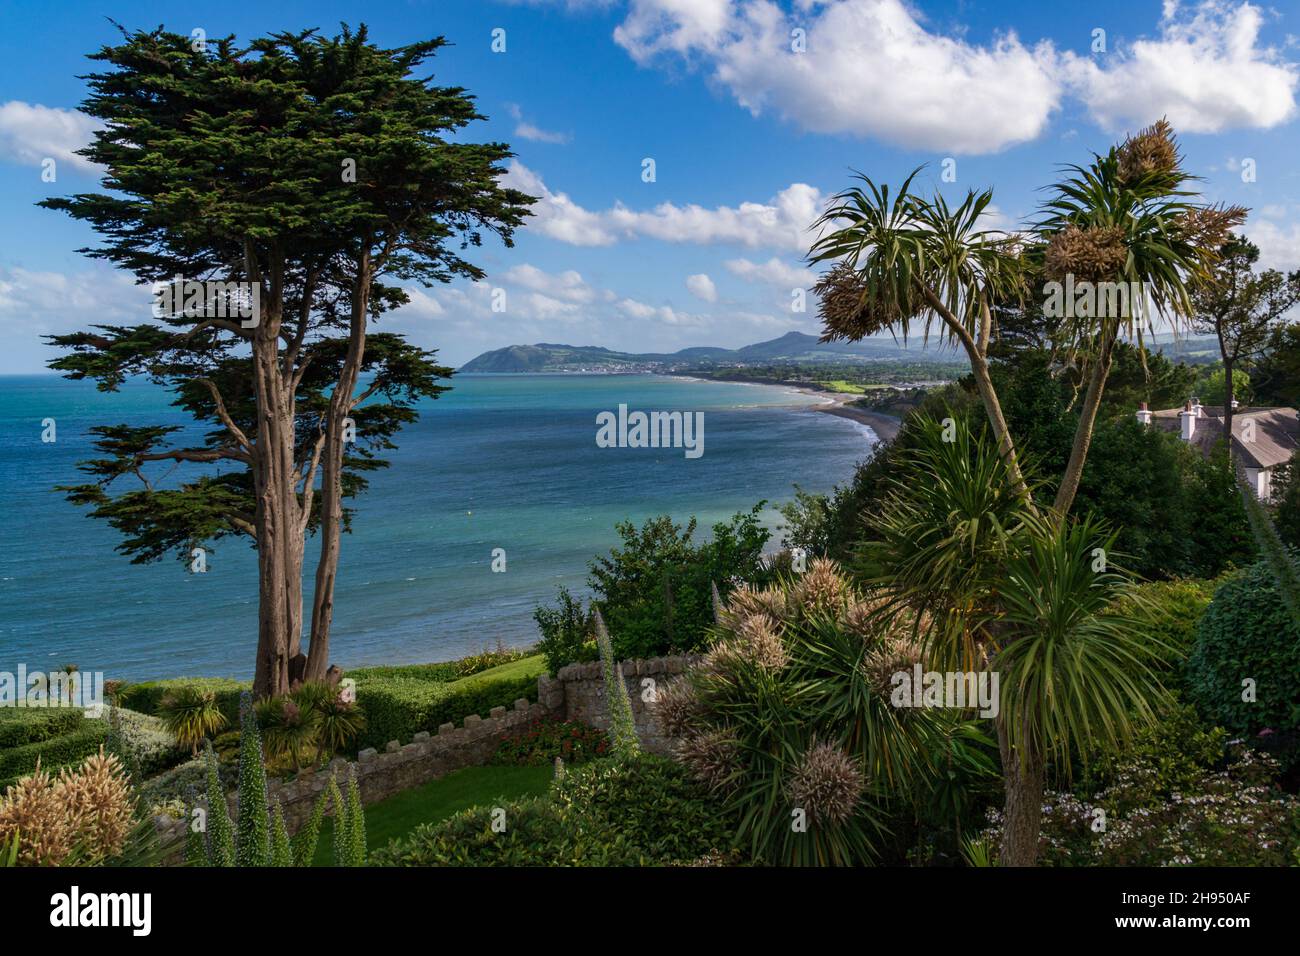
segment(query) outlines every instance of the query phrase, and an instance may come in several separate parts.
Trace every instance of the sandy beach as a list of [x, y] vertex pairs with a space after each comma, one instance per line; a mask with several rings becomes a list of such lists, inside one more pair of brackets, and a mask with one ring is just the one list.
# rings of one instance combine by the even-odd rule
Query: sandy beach
[[861, 396], [843, 393], [833, 393], [810, 389], [800, 389], [830, 401], [812, 407], [812, 410], [834, 415], [852, 420], [868, 426], [875, 432], [882, 442], [889, 442], [897, 435], [901, 425], [901, 418], [853, 406], [850, 403]]

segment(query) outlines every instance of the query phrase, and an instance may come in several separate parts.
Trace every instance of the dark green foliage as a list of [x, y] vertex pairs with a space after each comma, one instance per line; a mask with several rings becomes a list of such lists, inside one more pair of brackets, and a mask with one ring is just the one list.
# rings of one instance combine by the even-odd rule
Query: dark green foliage
[[[1228, 578], [1219, 586], [1199, 625], [1195, 647], [1187, 664], [1187, 680], [1190, 698], [1207, 718], [1231, 733], [1249, 738], [1257, 745], [1271, 745], [1270, 737], [1284, 737], [1291, 731], [1292, 740], [1281, 740], [1280, 755], [1289, 766], [1300, 754], [1292, 735], [1300, 723], [1300, 631], [1281, 596], [1276, 579], [1263, 561]], [[1253, 680], [1255, 701], [1243, 701], [1243, 680]]]
[[534, 612], [534, 618], [542, 636], [537, 649], [544, 654], [550, 675], [554, 677], [560, 668], [570, 663], [593, 661], [599, 657], [594, 637], [593, 615], [590, 607], [585, 608], [581, 599], [574, 599], [567, 588], [562, 587], [557, 591], [557, 607], [537, 606]]
[[[1143, 387], [1134, 368], [1137, 354], [1121, 349], [1117, 355], [1123, 386], [1114, 396], [1109, 390], [1094, 432], [1076, 499], [1075, 513], [1092, 513], [1117, 531], [1117, 549], [1125, 554], [1128, 569], [1143, 577], [1213, 576], [1252, 557], [1254, 550], [1247, 521], [1229, 471], [1221, 458], [1207, 460], [1181, 442], [1176, 435], [1138, 425], [1134, 415], [1139, 400], [1159, 405], [1181, 388], [1188, 369], [1148, 355], [1153, 380]], [[1017, 354], [1014, 362], [994, 364], [993, 375], [1009, 425], [1025, 464], [1043, 479], [1036, 496], [1043, 505], [1051, 502], [1068, 459], [1078, 416], [1072, 407], [1067, 375], [1048, 361], [1047, 354], [1031, 350]], [[925, 416], [942, 417], [950, 414], [967, 428], [979, 428], [984, 414], [968, 393], [952, 387], [927, 396], [920, 413], [907, 419], [897, 438], [858, 470], [851, 485], [836, 489], [829, 499], [826, 535], [828, 555], [846, 561], [855, 554], [866, 533], [861, 516], [883, 493], [917, 443], [916, 421]], [[816, 528], [803, 534], [812, 538], [821, 532]]]
[[282, 807], [277, 799], [272, 814], [269, 859], [269, 865], [273, 867], [285, 868], [293, 866], [293, 854], [284, 818]]
[[249, 689], [250, 684], [226, 678], [183, 677], [124, 685], [119, 691], [118, 706], [143, 713], [157, 716], [167, 695], [177, 689], [187, 687], [213, 691], [222, 714], [226, 719], [228, 727], [237, 727], [239, 723], [239, 704], [241, 692]]
[[238, 816], [236, 824], [236, 865], [242, 867], [258, 867], [267, 865], [269, 854], [269, 818], [265, 761], [260, 733], [250, 696], [246, 694], [241, 703], [241, 718], [238, 797]]
[[1150, 582], [1137, 586], [1135, 595], [1142, 608], [1128, 606], [1134, 602], [1125, 602], [1117, 611], [1122, 614], [1140, 612], [1146, 621], [1145, 628], [1163, 661], [1162, 680], [1168, 688], [1177, 689], [1182, 688], [1184, 663], [1193, 649], [1199, 623], [1213, 596], [1215, 582], [1198, 579]]
[[566, 765], [583, 763], [608, 754], [611, 749], [607, 736], [599, 730], [576, 722], [568, 722], [549, 719], [540, 719], [531, 722], [525, 727], [502, 740], [494, 757], [493, 763], [516, 766], [533, 766], [548, 765], [560, 757]]
[[105, 744], [109, 729], [107, 723], [101, 720], [87, 720], [69, 732], [57, 737], [0, 750], [0, 793], [21, 778], [35, 771], [38, 759], [42, 768], [53, 773], [61, 768], [78, 764], [86, 757], [96, 753]]
[[206, 782], [207, 808], [206, 824], [207, 844], [207, 866], [230, 867], [236, 865], [234, 827], [229, 817], [224, 788], [221, 781], [215, 753], [210, 744], [206, 747], [206, 763], [207, 767]]
[[711, 594], [714, 583], [725, 595], [735, 581], [760, 582], [767, 576], [761, 556], [770, 534], [759, 522], [763, 501], [712, 528], [712, 540], [698, 545], [693, 540], [698, 525], [693, 518], [683, 527], [666, 515], [647, 520], [640, 529], [628, 521], [615, 526], [623, 544], [590, 564], [589, 583], [594, 593], [593, 603], [602, 611], [611, 635], [614, 655], [617, 660], [646, 658], [676, 652], [700, 650], [707, 642], [707, 632], [713, 621]]
[[602, 760], [569, 771], [554, 785], [551, 797], [504, 801], [463, 811], [437, 825], [421, 825], [408, 836], [371, 855], [372, 866], [615, 866], [680, 864], [730, 847], [731, 826], [716, 804], [675, 762], [643, 753], [630, 761]]
[[[1179, 703], [1163, 713], [1160, 721], [1139, 734], [1129, 746], [1105, 756], [1093, 766], [1076, 791], [1045, 795], [1041, 863], [1054, 866], [1250, 866], [1294, 864], [1300, 848], [1300, 801], [1280, 791], [1275, 782], [1279, 766], [1267, 756], [1230, 747], [1225, 767], [1226, 731], [1198, 721], [1194, 708]], [[995, 846], [998, 836], [996, 813], [991, 838]]]
[[1252, 381], [1256, 404], [1263, 406], [1280, 406], [1300, 408], [1300, 323], [1294, 322], [1273, 328], [1263, 355], [1253, 366]]
[[313, 805], [312, 811], [308, 819], [300, 828], [291, 841], [291, 846], [294, 865], [302, 867], [311, 866], [315, 855], [327, 804], [331, 792], [326, 788], [319, 795]]
[[475, 681], [464, 684], [438, 682], [402, 677], [358, 680], [357, 698], [367, 717], [367, 725], [355, 744], [359, 749], [370, 747], [382, 750], [390, 739], [408, 743], [418, 731], [436, 732], [441, 723], [457, 723], [470, 714], [487, 715], [494, 706], [512, 707], [515, 701], [521, 698], [535, 701], [537, 697], [537, 678], [534, 674], [503, 679]]
[[6, 749], [54, 739], [77, 730], [84, 719], [84, 711], [78, 708], [60, 707], [56, 708], [0, 708], [0, 749]]

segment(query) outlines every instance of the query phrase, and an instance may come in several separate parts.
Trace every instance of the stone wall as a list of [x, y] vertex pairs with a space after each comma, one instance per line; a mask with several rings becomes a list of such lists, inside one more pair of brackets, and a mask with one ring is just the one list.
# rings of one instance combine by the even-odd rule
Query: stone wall
[[[560, 669], [555, 679], [551, 680], [544, 675], [539, 681], [539, 700], [546, 704], [551, 713], [561, 714], [563, 718], [607, 730], [610, 724], [602, 665], [598, 662], [582, 664], [572, 664]], [[654, 692], [678, 676], [698, 658], [688, 656], [669, 657], [623, 661], [620, 666], [628, 691], [639, 740], [646, 751], [662, 754], [670, 753], [673, 741], [663, 733], [654, 710]]]
[[[267, 786], [270, 803], [280, 801], [291, 836], [309, 817], [316, 800], [335, 775], [342, 789], [355, 772], [363, 804], [368, 805], [463, 768], [482, 765], [491, 759], [501, 739], [527, 723], [544, 717], [581, 722], [607, 731], [610, 724], [602, 666], [597, 663], [566, 665], [553, 679], [544, 674], [538, 678], [539, 702], [518, 699], [512, 709], [494, 707], [487, 718], [468, 715], [459, 727], [449, 722], [440, 726], [436, 734], [420, 732], [409, 742], [390, 741], [382, 753], [370, 748], [360, 752], [355, 762], [339, 757], [319, 771], [306, 770], [291, 780], [272, 779]], [[624, 662], [620, 665], [628, 690], [638, 736], [645, 750], [666, 755], [673, 743], [663, 732], [654, 712], [653, 693], [680, 674], [697, 659], [686, 655]], [[155, 822], [164, 837], [183, 837], [185, 821], [160, 816]], [[228, 796], [232, 820], [238, 810], [234, 793]]]

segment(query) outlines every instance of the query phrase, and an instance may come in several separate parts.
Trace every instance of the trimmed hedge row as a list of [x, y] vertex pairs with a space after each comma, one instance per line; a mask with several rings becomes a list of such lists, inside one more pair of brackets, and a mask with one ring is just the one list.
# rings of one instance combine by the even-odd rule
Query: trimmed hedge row
[[35, 770], [38, 758], [43, 769], [52, 772], [61, 767], [78, 763], [86, 757], [97, 752], [105, 743], [109, 728], [106, 722], [99, 720], [88, 720], [76, 730], [58, 737], [0, 751], [0, 792], [22, 777], [30, 774]]
[[58, 708], [0, 708], [0, 749], [17, 747], [53, 739], [76, 730], [84, 719], [84, 710], [77, 708], [62, 707]]
[[367, 727], [356, 744], [358, 750], [370, 747], [382, 750], [391, 739], [405, 744], [419, 731], [436, 732], [440, 724], [449, 722], [458, 723], [465, 717], [474, 714], [486, 717], [494, 706], [510, 707], [519, 698], [537, 700], [537, 676], [545, 668], [539, 659], [516, 662], [450, 683], [437, 682], [404, 676], [358, 677], [357, 698], [366, 717]]

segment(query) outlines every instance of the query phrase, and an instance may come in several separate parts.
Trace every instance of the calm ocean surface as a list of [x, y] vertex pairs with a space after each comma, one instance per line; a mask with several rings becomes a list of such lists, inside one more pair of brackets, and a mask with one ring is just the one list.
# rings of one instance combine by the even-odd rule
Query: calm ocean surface
[[[389, 468], [372, 474], [370, 492], [355, 502], [354, 533], [344, 536], [332, 642], [334, 661], [345, 666], [446, 660], [496, 644], [523, 645], [537, 639], [531, 610], [563, 584], [582, 592], [588, 560], [617, 542], [613, 524], [667, 512], [682, 521], [695, 514], [704, 528], [761, 499], [788, 501], [794, 483], [816, 492], [848, 479], [875, 439], [867, 429], [844, 419], [807, 410], [818, 399], [778, 387], [692, 381], [651, 375], [469, 375], [453, 379], [455, 389], [421, 407], [421, 420], [401, 433]], [[165, 393], [145, 383], [131, 383], [114, 396], [53, 376], [0, 376], [0, 492], [4, 510], [0, 551], [0, 670], [48, 668], [70, 664], [129, 680], [190, 674], [250, 677], [256, 638], [256, 559], [249, 546], [233, 539], [218, 544], [205, 574], [192, 574], [176, 559], [138, 566], [114, 551], [119, 535], [65, 500], [52, 487], [84, 480], [75, 463], [92, 455], [87, 429], [96, 424], [190, 424]], [[704, 457], [688, 460], [681, 449], [598, 449], [595, 415], [623, 403], [631, 409], [704, 411]], [[491, 572], [491, 550], [501, 546], [507, 553], [507, 572]], [[57, 421], [57, 442], [41, 443], [41, 421]], [[318, 546], [309, 539], [308, 588]]]

